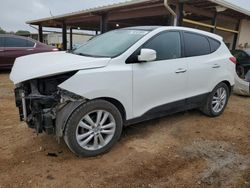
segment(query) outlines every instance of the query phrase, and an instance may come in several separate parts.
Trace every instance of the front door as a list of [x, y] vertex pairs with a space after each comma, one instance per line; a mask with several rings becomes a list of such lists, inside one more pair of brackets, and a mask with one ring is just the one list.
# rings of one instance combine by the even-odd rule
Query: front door
[[185, 99], [185, 93], [187, 86], [187, 78], [188, 68], [186, 62], [182, 61], [181, 42], [181, 37], [179, 31], [165, 31], [152, 38], [141, 47], [143, 48], [152, 49], [157, 52], [157, 59], [152, 62], [145, 62], [137, 63], [133, 64], [133, 109], [134, 117], [139, 117], [150, 110], [163, 105], [166, 105], [173, 102], [177, 102], [176, 104]]

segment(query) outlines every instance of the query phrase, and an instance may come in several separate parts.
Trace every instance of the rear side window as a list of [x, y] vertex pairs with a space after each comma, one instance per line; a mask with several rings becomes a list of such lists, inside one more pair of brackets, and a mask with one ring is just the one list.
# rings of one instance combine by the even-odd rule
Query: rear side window
[[166, 32], [162, 33], [151, 39], [146, 43], [144, 44], [142, 48], [146, 48], [155, 50], [157, 53], [157, 59], [155, 60], [164, 60], [180, 58], [181, 56], [181, 44], [180, 33], [178, 32], [174, 32], [170, 31], [172, 32]]
[[0, 47], [4, 47], [4, 38], [2, 37], [0, 37]]
[[211, 38], [208, 38], [210, 44], [211, 52], [211, 53], [215, 52], [220, 46], [222, 44], [218, 41]]
[[6, 37], [5, 40], [5, 46], [8, 47], [33, 47], [34, 45], [35, 44], [31, 41], [19, 38], [10, 37]]
[[186, 57], [198, 56], [205, 55], [210, 53], [210, 45], [208, 39], [204, 36], [197, 34], [186, 32], [184, 32], [184, 37], [185, 49], [185, 53]]

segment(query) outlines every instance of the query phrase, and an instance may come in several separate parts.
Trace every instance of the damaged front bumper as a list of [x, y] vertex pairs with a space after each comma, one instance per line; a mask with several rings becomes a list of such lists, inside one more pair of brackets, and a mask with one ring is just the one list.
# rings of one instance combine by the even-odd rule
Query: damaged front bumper
[[18, 106], [19, 112], [20, 120], [26, 122], [30, 128], [35, 129], [37, 133], [47, 132], [49, 134], [54, 134], [60, 137], [62, 136], [64, 125], [68, 118], [71, 113], [72, 109], [76, 108], [80, 104], [86, 100], [84, 98], [68, 91], [56, 87], [70, 76], [70, 75], [65, 76], [61, 75], [56, 77], [37, 80], [33, 80], [23, 83], [16, 85], [15, 93], [16, 103], [17, 108]]

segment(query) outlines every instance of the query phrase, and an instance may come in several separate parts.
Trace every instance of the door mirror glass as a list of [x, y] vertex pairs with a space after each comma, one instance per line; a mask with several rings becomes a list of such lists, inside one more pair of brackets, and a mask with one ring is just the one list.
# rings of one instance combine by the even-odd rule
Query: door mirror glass
[[138, 57], [138, 61], [141, 62], [148, 62], [156, 60], [157, 56], [157, 54], [155, 50], [149, 49], [143, 48], [145, 49], [141, 49], [140, 55]]

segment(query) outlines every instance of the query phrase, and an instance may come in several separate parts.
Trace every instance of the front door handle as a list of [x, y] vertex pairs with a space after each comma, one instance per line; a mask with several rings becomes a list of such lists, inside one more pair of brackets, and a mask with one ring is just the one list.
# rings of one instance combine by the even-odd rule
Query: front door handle
[[187, 70], [182, 68], [180, 68], [176, 70], [175, 73], [183, 73], [187, 72]]
[[220, 68], [220, 65], [216, 64], [214, 64], [212, 68]]

